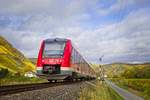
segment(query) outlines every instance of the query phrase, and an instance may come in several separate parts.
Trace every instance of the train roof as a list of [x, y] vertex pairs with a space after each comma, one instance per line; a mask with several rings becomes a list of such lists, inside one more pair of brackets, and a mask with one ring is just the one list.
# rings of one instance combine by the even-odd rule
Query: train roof
[[65, 42], [70, 39], [60, 38], [50, 38], [43, 41], [48, 42], [55, 42], [53, 41], [61, 42]]

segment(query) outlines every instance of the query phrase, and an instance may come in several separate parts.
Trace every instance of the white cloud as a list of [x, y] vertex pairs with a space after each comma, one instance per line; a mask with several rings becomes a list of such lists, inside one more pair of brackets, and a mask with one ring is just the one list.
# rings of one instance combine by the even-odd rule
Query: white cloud
[[107, 15], [111, 13], [119, 12], [121, 14], [119, 15], [123, 14], [124, 10], [125, 12], [125, 9], [131, 6], [137, 9], [138, 8], [142, 7], [149, 6], [150, 2], [149, 0], [122, 0], [124, 1], [120, 0], [115, 0], [117, 1], [110, 6], [106, 8], [103, 8], [103, 6], [98, 7], [97, 11], [98, 11], [99, 14], [105, 16], [103, 15]]
[[89, 0], [88, 1], [86, 0], [71, 0], [73, 1], [65, 0], [20, 0], [22, 1], [18, 0], [3, 0], [3, 1], [1, 0], [0, 7], [0, 12], [6, 14], [10, 14], [23, 15], [32, 14], [30, 13], [37, 14], [43, 13], [46, 14], [50, 14], [57, 17], [65, 17], [79, 13], [85, 12], [84, 11], [88, 8], [93, 7], [97, 2], [97, 0], [91, 0], [93, 1]]
[[[32, 0], [37, 3], [33, 3], [29, 4], [28, 0], [22, 3], [18, 0], [18, 4], [14, 1], [10, 3], [6, 1], [2, 6], [0, 4], [0, 12], [4, 12], [16, 14], [22, 14], [28, 17], [25, 22], [20, 25], [19, 29], [14, 29], [7, 27], [0, 29], [0, 34], [7, 38], [14, 46], [23, 52], [26, 56], [31, 57], [37, 57], [38, 51], [40, 44], [41, 40], [48, 38], [58, 37], [69, 38], [73, 41], [79, 50], [88, 60], [93, 62], [97, 62], [99, 56], [104, 55], [104, 62], [123, 61], [141, 61], [148, 60], [147, 55], [150, 55], [149, 49], [150, 39], [149, 41], [150, 35], [150, 17], [148, 9], [143, 8], [132, 12], [127, 16], [120, 22], [108, 24], [97, 28], [98, 29], [87, 29], [82, 26], [82, 21], [90, 18], [90, 14], [86, 13], [86, 8], [94, 6], [97, 1], [93, 3], [84, 1], [75, 1], [67, 3], [67, 4], [63, 2], [58, 5], [58, 1], [54, 1], [42, 0], [36, 1]], [[113, 9], [115, 10], [119, 8], [118, 6], [123, 4], [117, 4], [123, 2], [119, 2], [111, 7], [108, 9]], [[114, 10], [108, 10], [108, 13]], [[40, 13], [44, 10], [44, 14]], [[6, 7], [6, 5], [9, 6], [10, 7]], [[39, 14], [36, 13], [40, 12]], [[40, 4], [41, 2], [42, 6]], [[31, 14], [35, 13], [37, 14]]]

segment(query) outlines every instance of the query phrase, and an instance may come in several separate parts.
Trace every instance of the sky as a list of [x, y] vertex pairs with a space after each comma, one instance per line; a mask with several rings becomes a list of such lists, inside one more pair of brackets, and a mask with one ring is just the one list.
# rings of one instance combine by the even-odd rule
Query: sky
[[0, 35], [6, 38], [11, 44], [22, 52], [25, 56], [30, 57], [37, 57], [40, 46], [41, 41], [48, 38], [53, 38], [57, 37], [64, 38], [68, 38], [72, 40], [78, 50], [83, 56], [86, 60], [92, 63], [99, 63], [99, 57], [103, 56], [103, 59], [101, 63], [112, 63], [116, 62], [135, 63], [150, 62], [150, 0], [0, 0]]

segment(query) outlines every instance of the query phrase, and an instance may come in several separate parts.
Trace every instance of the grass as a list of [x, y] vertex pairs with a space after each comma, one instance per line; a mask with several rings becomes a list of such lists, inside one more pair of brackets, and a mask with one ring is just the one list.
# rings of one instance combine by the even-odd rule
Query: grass
[[105, 83], [97, 82], [96, 85], [96, 87], [91, 86], [87, 88], [85, 88], [81, 91], [80, 96], [80, 100], [123, 100], [123, 98], [117, 94], [114, 90], [109, 87]]
[[0, 86], [14, 85], [21, 84], [26, 84], [39, 83], [47, 82], [47, 80], [41, 79], [36, 77], [28, 78], [30, 77], [20, 76], [8, 76], [4, 78], [0, 78]]

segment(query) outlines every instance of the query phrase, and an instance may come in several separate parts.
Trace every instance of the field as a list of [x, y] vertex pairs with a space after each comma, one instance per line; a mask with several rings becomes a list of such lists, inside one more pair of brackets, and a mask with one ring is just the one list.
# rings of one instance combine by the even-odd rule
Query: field
[[121, 97], [113, 90], [104, 83], [98, 82], [96, 83], [96, 87], [93, 86], [86, 88], [83, 89], [80, 94], [80, 100], [123, 100], [122, 97]]
[[[116, 79], [112, 78], [114, 79], [110, 79], [119, 86], [132, 92], [140, 96], [143, 96], [145, 100], [149, 100], [150, 96], [150, 79], [126, 79], [114, 78]], [[137, 91], [134, 91], [135, 90]]]

